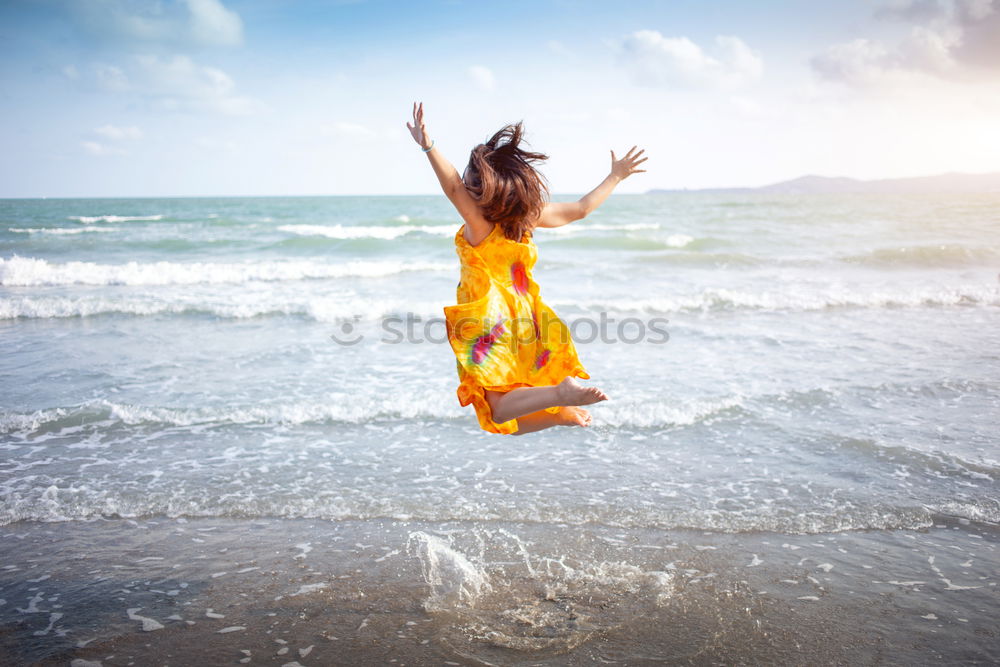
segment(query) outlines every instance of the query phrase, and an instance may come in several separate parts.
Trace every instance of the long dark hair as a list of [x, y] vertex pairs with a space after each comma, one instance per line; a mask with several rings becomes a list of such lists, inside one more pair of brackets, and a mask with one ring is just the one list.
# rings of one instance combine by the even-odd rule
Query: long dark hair
[[524, 150], [520, 145], [523, 141], [522, 120], [515, 124], [507, 124], [493, 135], [488, 141], [473, 148], [463, 178], [466, 188], [477, 201], [485, 219], [499, 225], [508, 239], [520, 241], [525, 233], [530, 233], [546, 202], [549, 191], [544, 177], [532, 164], [549, 159], [546, 154]]

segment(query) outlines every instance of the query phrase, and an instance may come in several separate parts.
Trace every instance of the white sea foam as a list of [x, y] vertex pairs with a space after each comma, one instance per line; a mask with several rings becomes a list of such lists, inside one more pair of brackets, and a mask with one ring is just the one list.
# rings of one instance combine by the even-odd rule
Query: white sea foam
[[[117, 424], [130, 426], [155, 425], [162, 427], [198, 427], [208, 425], [247, 425], [266, 424], [299, 425], [332, 423], [351, 424], [389, 423], [410, 420], [433, 420], [456, 421], [470, 418], [469, 410], [461, 408], [449, 391], [423, 391], [419, 395], [371, 394], [354, 395], [350, 401], [337, 396], [319, 397], [313, 401], [291, 401], [282, 403], [178, 408], [110, 401], [105, 399], [87, 401], [74, 406], [49, 408], [28, 412], [0, 411], [0, 434], [25, 436], [43, 429], [59, 434], [63, 429], [105, 429]], [[650, 409], [637, 403], [622, 406], [612, 405], [601, 409], [601, 423], [620, 428], [688, 426], [721, 418], [727, 410], [743, 405], [738, 398], [694, 401], [677, 408], [661, 406]]]
[[[633, 231], [659, 230], [662, 226], [652, 223], [605, 224], [585, 222], [552, 228], [546, 228], [536, 231], [537, 238], [542, 239], [549, 234], [568, 236], [586, 235], [591, 232], [600, 231], [628, 232]], [[669, 234], [664, 241], [668, 247], [677, 248], [684, 248], [695, 241], [695, 237], [682, 233]]]
[[[0, 509], [0, 526], [20, 521], [91, 521], [103, 518], [136, 518], [158, 516], [317, 518], [326, 520], [385, 519], [404, 521], [460, 522], [504, 521], [578, 525], [596, 523], [614, 527], [697, 530], [730, 533], [770, 531], [780, 533], [813, 534], [866, 530], [916, 530], [934, 525], [937, 509], [866, 501], [859, 505], [847, 498], [837, 503], [790, 501], [781, 497], [777, 488], [742, 509], [724, 509], [694, 499], [690, 506], [654, 503], [647, 507], [616, 503], [589, 504], [576, 499], [560, 499], [544, 494], [510, 505], [503, 489], [457, 487], [452, 501], [444, 505], [439, 502], [440, 484], [413, 495], [386, 496], [375, 487], [354, 488], [350, 479], [329, 475], [327, 463], [320, 464], [302, 483], [287, 477], [276, 487], [279, 462], [262, 458], [239, 447], [229, 447], [232, 459], [250, 457], [247, 465], [265, 474], [258, 481], [235, 479], [216, 488], [177, 482], [180, 478], [151, 483], [138, 473], [117, 472], [113, 484], [65, 480], [65, 471], [56, 476], [39, 471], [5, 481]], [[431, 536], [419, 546], [438, 574], [427, 579], [434, 584], [436, 601], [471, 603], [492, 584], [475, 558], [439, 537]], [[995, 500], [970, 501], [976, 512], [996, 511]], [[184, 458], [184, 470], [205, 468], [207, 461]], [[317, 483], [338, 487], [337, 493], [316, 493]], [[451, 483], [455, 479], [442, 475], [437, 481]], [[547, 567], [564, 568], [560, 563], [546, 563]]]
[[[114, 314], [144, 316], [167, 314], [205, 314], [224, 318], [241, 319], [270, 316], [300, 316], [319, 322], [342, 322], [346, 317], [370, 323], [384, 316], [410, 313], [425, 318], [441, 318], [445, 303], [363, 298], [335, 299], [326, 294], [282, 291], [230, 294], [186, 293], [61, 296], [0, 296], [0, 319], [85, 317]], [[805, 290], [760, 292], [712, 289], [690, 294], [660, 296], [647, 299], [627, 299], [591, 300], [584, 303], [552, 300], [548, 302], [571, 327], [578, 319], [593, 317], [593, 313], [650, 314], [752, 310], [798, 312], [843, 308], [848, 309], [983, 307], [1000, 307], [1000, 290], [990, 285], [966, 285], [962, 286], [861, 290]], [[267, 263], [240, 265], [191, 265], [164, 263], [164, 273], [156, 274], [155, 265], [139, 265], [135, 268], [81, 263], [50, 265], [43, 260], [26, 260], [40, 265], [19, 264], [17, 259], [0, 261], [0, 284], [8, 286], [63, 285], [160, 285], [210, 283], [234, 283], [340, 277], [376, 277], [409, 271], [454, 271], [453, 265], [442, 263], [356, 262], [337, 265], [312, 262]], [[185, 273], [184, 266], [200, 267]]]
[[[653, 223], [634, 223], [612, 224], [595, 223], [587, 221], [565, 225], [558, 227], [536, 229], [536, 235], [557, 234], [574, 234], [585, 233], [589, 231], [630, 231], [653, 230], [660, 229], [660, 225]], [[694, 240], [690, 238], [683, 235], [678, 235], [678, 238], [682, 237], [691, 240]]]
[[667, 237], [667, 245], [673, 247], [682, 248], [688, 245], [694, 241], [694, 237], [683, 234], [673, 234]]
[[934, 511], [951, 516], [959, 517], [971, 520], [987, 522], [994, 524], [1000, 524], [1000, 501], [995, 501], [991, 503], [976, 503], [953, 501], [947, 501], [934, 506], [928, 506]]
[[415, 271], [455, 271], [455, 266], [450, 263], [392, 261], [388, 260], [357, 260], [339, 263], [310, 260], [291, 260], [232, 263], [199, 262], [183, 263], [164, 261], [147, 263], [105, 264], [77, 261], [57, 263], [43, 259], [15, 256], [9, 259], [0, 259], [0, 286], [84, 285], [152, 285], [240, 283], [251, 281], [274, 281], [353, 277], [377, 277]]
[[[303, 236], [320, 236], [337, 239], [349, 239], [372, 238], [389, 240], [413, 233], [420, 233], [438, 236], [452, 237], [457, 231], [457, 227], [453, 225], [377, 225], [361, 226], [294, 224], [279, 226], [279, 230]], [[568, 235], [584, 234], [590, 231], [635, 231], [660, 229], [659, 225], [651, 223], [631, 223], [616, 225], [596, 223], [588, 223], [581, 225], [570, 225], [540, 230], [536, 233], [541, 237], [547, 234]], [[667, 245], [674, 247], [683, 247], [692, 242], [694, 237], [683, 234], [672, 234], [667, 239]], [[409, 222], [408, 216], [398, 216], [397, 221]]]
[[[423, 580], [430, 590], [423, 606], [430, 612], [446, 612], [458, 638], [484, 640], [495, 646], [523, 651], [563, 653], [587, 640], [593, 633], [628, 622], [638, 609], [660, 607], [673, 592], [673, 575], [667, 571], [646, 570], [626, 562], [600, 561], [579, 561], [532, 552], [528, 543], [506, 530], [475, 529], [471, 531], [458, 531], [446, 538], [420, 531], [410, 533], [407, 548], [421, 560]], [[524, 632], [525, 627], [546, 629], [543, 636]]]
[[104, 233], [121, 231], [119, 227], [78, 227], [76, 228], [7, 228], [11, 232], [33, 234], [74, 235], [84, 233]]
[[976, 246], [953, 244], [935, 244], [880, 248], [862, 254], [843, 257], [841, 261], [879, 268], [941, 267], [975, 265], [995, 265], [1000, 255], [994, 246]]
[[686, 426], [721, 417], [728, 411], [743, 406], [743, 398], [735, 396], [713, 400], [690, 400], [676, 406], [657, 404], [651, 406], [649, 401], [618, 401], [602, 407], [600, 415], [601, 423], [616, 427], [627, 427]]
[[135, 221], [157, 221], [163, 219], [163, 213], [158, 215], [138, 216], [103, 215], [95, 216], [69, 216], [68, 219], [87, 224], [98, 222], [106, 222], [115, 223]]
[[480, 595], [491, 590], [489, 577], [484, 570], [476, 566], [460, 551], [454, 549], [448, 541], [440, 537], [419, 530], [410, 535], [409, 547], [417, 552], [422, 565], [424, 580], [431, 589], [430, 595], [425, 605], [429, 611], [459, 605], [472, 605]]
[[419, 396], [407, 394], [406, 398], [388, 395], [381, 400], [339, 400], [335, 397], [313, 402], [292, 402], [280, 404], [191, 408], [173, 408], [122, 403], [101, 399], [82, 403], [76, 406], [43, 409], [28, 413], [8, 412], [0, 413], [0, 433], [31, 432], [47, 425], [54, 425], [71, 420], [77, 425], [84, 421], [103, 426], [117, 423], [132, 425], [152, 423], [175, 426], [189, 426], [205, 424], [300, 424], [334, 422], [353, 423], [367, 423], [371, 421], [426, 418], [447, 419], [462, 417], [465, 413], [456, 403], [452, 394], [422, 392]]
[[[400, 317], [411, 314], [428, 320], [433, 317], [442, 322], [442, 304], [399, 300], [353, 298], [348, 300], [337, 300], [324, 296], [305, 296], [274, 294], [244, 294], [221, 297], [176, 294], [165, 299], [154, 295], [117, 296], [34, 296], [0, 297], [0, 320], [23, 318], [31, 319], [89, 317], [108, 315], [146, 316], [165, 315], [206, 315], [229, 319], [247, 319], [261, 317], [302, 317], [318, 322], [342, 323], [348, 320], [357, 322], [357, 327], [370, 325], [379, 318], [389, 316]], [[389, 332], [378, 332], [380, 339]], [[375, 334], [366, 330], [365, 334]]]
[[320, 236], [337, 239], [349, 239], [372, 238], [390, 240], [412, 233], [420, 233], [441, 236], [453, 236], [457, 231], [457, 227], [450, 225], [407, 225], [385, 226], [357, 226], [296, 224], [279, 226], [278, 230], [302, 236]]
[[983, 284], [968, 284], [950, 287], [934, 286], [903, 288], [846, 288], [832, 287], [813, 289], [798, 287], [786, 290], [758, 291], [723, 289], [708, 289], [692, 294], [662, 296], [646, 299], [614, 299], [604, 302], [582, 304], [551, 302], [554, 307], [573, 307], [596, 311], [667, 313], [673, 312], [732, 310], [812, 311], [834, 308], [884, 308], [1000, 305], [1000, 290], [996, 286]]

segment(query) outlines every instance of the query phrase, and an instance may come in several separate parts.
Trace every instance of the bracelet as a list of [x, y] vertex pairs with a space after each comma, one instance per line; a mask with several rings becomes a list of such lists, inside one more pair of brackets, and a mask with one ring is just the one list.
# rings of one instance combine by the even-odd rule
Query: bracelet
[[434, 141], [432, 138], [432, 142], [431, 144], [427, 149], [421, 148], [422, 152], [429, 152], [434, 146]]

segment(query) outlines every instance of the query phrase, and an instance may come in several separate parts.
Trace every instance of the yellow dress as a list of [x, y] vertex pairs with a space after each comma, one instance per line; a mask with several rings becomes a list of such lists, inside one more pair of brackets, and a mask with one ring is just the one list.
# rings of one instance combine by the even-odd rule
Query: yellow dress
[[449, 341], [456, 356], [459, 381], [457, 395], [461, 406], [473, 404], [482, 430], [508, 435], [518, 430], [517, 419], [499, 423], [493, 421], [491, 409], [484, 393], [486, 389], [504, 392], [520, 387], [555, 385], [570, 376], [586, 379], [590, 377], [580, 362], [568, 328], [539, 297], [539, 289], [531, 274], [537, 258], [537, 247], [527, 233], [520, 242], [507, 239], [496, 223], [489, 235], [479, 245], [471, 246], [464, 237], [464, 224], [455, 235], [456, 250], [461, 262], [461, 280], [457, 289], [457, 305], [444, 307]]

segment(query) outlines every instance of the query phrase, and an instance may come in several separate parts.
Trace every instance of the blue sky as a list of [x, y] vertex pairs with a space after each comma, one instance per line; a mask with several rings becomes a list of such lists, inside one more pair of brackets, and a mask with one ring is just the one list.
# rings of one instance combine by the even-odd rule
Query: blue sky
[[882, 2], [569, 2], [439, 2], [228, 0], [8, 0], [0, 5], [0, 196], [135, 196], [437, 193], [436, 179], [405, 127], [414, 100], [422, 100], [436, 144], [461, 171], [471, 148], [505, 123], [523, 120], [531, 147], [551, 155], [543, 169], [554, 193], [583, 193], [601, 181], [610, 167], [610, 148], [622, 153], [635, 143], [646, 149], [648, 171], [624, 181], [619, 192], [642, 192], [650, 188], [758, 185], [812, 173], [872, 178], [1000, 169], [1000, 0], [886, 0]]

